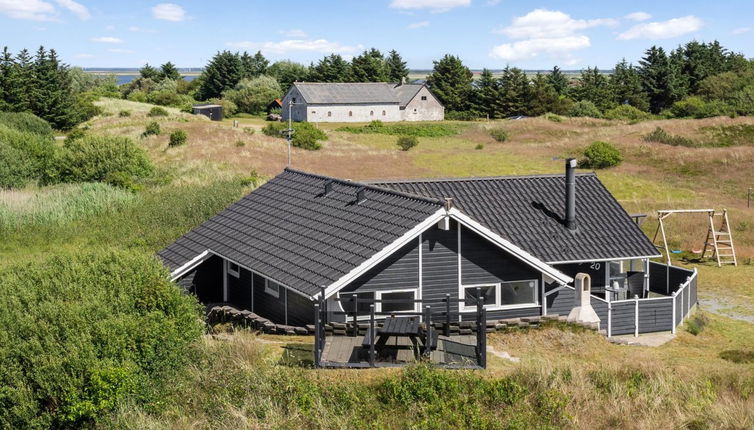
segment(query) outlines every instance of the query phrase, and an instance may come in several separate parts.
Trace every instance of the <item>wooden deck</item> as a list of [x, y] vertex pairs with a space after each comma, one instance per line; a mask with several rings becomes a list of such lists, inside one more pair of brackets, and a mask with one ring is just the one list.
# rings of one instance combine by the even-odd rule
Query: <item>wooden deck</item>
[[[327, 336], [322, 354], [321, 363], [323, 367], [370, 367], [368, 360], [368, 349], [362, 346], [364, 336]], [[448, 337], [440, 335], [438, 341], [437, 349], [431, 352], [430, 362], [436, 364], [448, 367], [478, 367], [476, 360], [476, 335], [457, 335]], [[400, 337], [392, 336], [378, 354], [375, 367], [393, 367], [406, 365], [417, 362], [416, 354], [410, 341], [407, 337]]]

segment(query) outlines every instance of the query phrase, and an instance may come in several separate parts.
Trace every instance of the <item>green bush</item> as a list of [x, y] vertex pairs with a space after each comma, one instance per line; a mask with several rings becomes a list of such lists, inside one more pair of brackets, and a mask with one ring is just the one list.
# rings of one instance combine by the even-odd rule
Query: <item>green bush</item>
[[180, 146], [186, 144], [187, 140], [187, 133], [183, 130], [174, 130], [170, 135], [169, 140], [168, 146], [173, 147]]
[[132, 181], [139, 178], [144, 178], [152, 173], [153, 167], [145, 151], [138, 146], [133, 140], [125, 137], [93, 136], [87, 136], [73, 141], [67, 140], [55, 162], [54, 176], [47, 178], [47, 182], [106, 182], [114, 185], [132, 187]]
[[579, 161], [580, 167], [598, 169], [619, 165], [623, 158], [618, 149], [609, 143], [601, 141], [596, 141], [589, 145], [584, 151], [584, 158]]
[[699, 146], [694, 140], [684, 137], [670, 134], [660, 127], [656, 127], [653, 131], [643, 137], [644, 141], [666, 144], [674, 146], [683, 146], [692, 147]]
[[21, 188], [29, 181], [36, 178], [33, 161], [28, 154], [0, 140], [0, 189], [7, 188]]
[[121, 110], [118, 115], [120, 117], [129, 117], [131, 116], [131, 112], [127, 110]]
[[559, 115], [552, 113], [546, 113], [544, 116], [544, 118], [550, 121], [558, 123], [562, 122], [563, 118]]
[[505, 142], [508, 138], [508, 132], [504, 129], [502, 127], [499, 127], [491, 129], [489, 131], [491, 137], [498, 142]]
[[66, 140], [73, 140], [82, 138], [86, 136], [86, 133], [84, 129], [79, 127], [77, 127], [73, 129], [66, 135]]
[[130, 101], [145, 103], [147, 102], [148, 95], [147, 92], [140, 90], [136, 90], [129, 93], [126, 98]]
[[701, 312], [696, 312], [692, 317], [688, 319], [686, 326], [686, 330], [690, 333], [695, 336], [699, 335], [709, 323], [709, 319]]
[[650, 114], [630, 105], [624, 104], [616, 107], [605, 112], [604, 116], [606, 119], [617, 120], [623, 120], [635, 122], [649, 120], [654, 117]]
[[475, 150], [480, 150], [484, 149], [484, 144], [480, 143], [479, 143], [475, 146]]
[[601, 112], [594, 103], [588, 100], [582, 100], [573, 104], [569, 110], [567, 115], [574, 117], [584, 117], [601, 118], [602, 114]]
[[414, 147], [418, 145], [418, 138], [414, 136], [400, 136], [397, 140], [397, 146], [403, 151], [407, 151]]
[[162, 134], [161, 133], [161, 128], [159, 123], [155, 121], [151, 121], [146, 127], [145, 132], [144, 130], [143, 136], [158, 135]]
[[400, 123], [384, 124], [380, 121], [374, 121], [364, 126], [349, 126], [338, 128], [337, 131], [347, 132], [357, 134], [381, 134], [403, 136], [430, 137], [443, 137], [457, 135], [463, 127], [458, 125], [439, 123], [420, 123], [416, 124]]
[[121, 402], [128, 401], [138, 404], [157, 404], [176, 371], [189, 361], [191, 345], [202, 333], [201, 316], [195, 299], [182, 293], [168, 278], [166, 271], [156, 259], [150, 256], [119, 252], [115, 253], [63, 256], [0, 271], [0, 373], [0, 405], [0, 428], [90, 428]]
[[0, 112], [0, 124], [19, 131], [32, 133], [48, 137], [53, 137], [53, 130], [49, 123], [43, 119], [38, 117], [31, 113], [25, 112]]
[[25, 178], [22, 182], [40, 178], [49, 170], [55, 156], [56, 148], [52, 137], [30, 132], [26, 132], [0, 125], [0, 145], [4, 146], [3, 152], [4, 156], [0, 161], [5, 179], [0, 178], [0, 186], [4, 187], [19, 186], [20, 178]]
[[472, 111], [449, 111], [445, 113], [445, 120], [468, 121], [475, 121], [484, 116]]
[[151, 108], [147, 115], [147, 116], [152, 117], [168, 116], [169, 112], [165, 109], [161, 107], [156, 106]]
[[719, 100], [710, 101], [706, 101], [700, 97], [693, 96], [674, 103], [670, 109], [670, 116], [676, 118], [704, 118], [718, 116], [728, 116], [734, 114], [734, 109], [729, 106], [724, 102]]
[[[298, 147], [305, 149], [316, 150], [320, 149], [321, 145], [318, 141], [328, 139], [325, 132], [308, 122], [299, 122], [291, 124], [294, 131], [292, 139], [292, 145]], [[275, 122], [269, 122], [261, 131], [266, 135], [281, 138], [286, 138], [286, 134], [280, 133], [288, 128], [287, 123]]]

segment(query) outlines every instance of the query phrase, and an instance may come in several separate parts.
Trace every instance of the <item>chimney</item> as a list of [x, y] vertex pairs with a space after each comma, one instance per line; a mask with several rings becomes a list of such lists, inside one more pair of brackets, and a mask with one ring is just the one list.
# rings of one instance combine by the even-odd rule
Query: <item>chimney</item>
[[362, 187], [358, 189], [356, 199], [356, 204], [360, 204], [364, 201], [366, 200], [365, 189], [366, 188]]
[[575, 210], [576, 197], [575, 170], [578, 162], [573, 158], [566, 159], [565, 168], [566, 168], [565, 175], [566, 184], [565, 187], [565, 226], [570, 230], [576, 230], [577, 226], [576, 221], [576, 208]]
[[327, 180], [324, 185], [324, 191], [323, 195], [326, 196], [332, 191], [333, 184], [333, 180]]

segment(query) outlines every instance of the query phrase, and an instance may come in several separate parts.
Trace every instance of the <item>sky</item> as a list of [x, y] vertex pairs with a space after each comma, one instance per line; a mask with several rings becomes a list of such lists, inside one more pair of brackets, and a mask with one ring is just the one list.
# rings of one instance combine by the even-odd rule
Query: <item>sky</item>
[[201, 67], [220, 50], [261, 52], [272, 61], [287, 59], [307, 64], [333, 52], [348, 58], [374, 46], [382, 51], [398, 50], [412, 69], [430, 69], [434, 61], [446, 54], [458, 55], [471, 69], [500, 69], [508, 65], [526, 69], [549, 69], [556, 64], [564, 69], [579, 69], [591, 66], [610, 69], [621, 57], [636, 63], [646, 48], [656, 45], [671, 49], [690, 40], [707, 41], [718, 40], [730, 50], [754, 57], [754, 2], [750, 0], [716, 1], [680, 0], [628, 1], [598, 0], [559, 1], [465, 0], [283, 0], [210, 1], [174, 0], [169, 2], [134, 0], [124, 1], [67, 0], [0, 0], [0, 43], [15, 52], [23, 48], [34, 50], [41, 45], [55, 49], [66, 63], [84, 67], [138, 67], [146, 63], [157, 65], [170, 61], [181, 67]]

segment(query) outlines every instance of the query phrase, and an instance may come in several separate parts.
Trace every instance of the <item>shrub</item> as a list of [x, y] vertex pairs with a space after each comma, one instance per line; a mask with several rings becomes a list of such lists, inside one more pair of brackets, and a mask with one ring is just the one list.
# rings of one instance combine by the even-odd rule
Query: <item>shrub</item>
[[475, 121], [481, 118], [482, 116], [475, 112], [471, 111], [461, 111], [463, 112], [455, 111], [450, 111], [445, 113], [445, 120], [468, 121]]
[[146, 127], [145, 132], [144, 130], [143, 136], [158, 135], [162, 134], [161, 133], [161, 128], [159, 123], [155, 121], [151, 121]]
[[36, 177], [34, 170], [33, 161], [28, 154], [0, 140], [0, 189], [5, 188], [18, 188], [22, 187], [29, 181]]
[[563, 118], [560, 116], [556, 114], [552, 113], [546, 113], [544, 116], [547, 120], [558, 123], [562, 122]]
[[244, 127], [243, 130], [243, 132], [247, 134], [252, 135], [255, 133], [255, 129], [252, 127]]
[[649, 120], [654, 117], [650, 114], [630, 105], [624, 104], [616, 107], [605, 112], [604, 118], [614, 120], [623, 120], [635, 122], [640, 121]]
[[56, 148], [52, 137], [30, 132], [26, 132], [0, 125], [0, 143], [3, 147], [2, 168], [4, 179], [0, 178], [0, 187], [17, 187], [22, 182], [34, 179], [39, 179], [49, 169], [55, 155]]
[[77, 127], [77, 128], [72, 129], [66, 136], [66, 140], [73, 140], [82, 138], [87, 135], [86, 134], [85, 130], [82, 128]]
[[506, 130], [501, 127], [497, 127], [497, 128], [490, 129], [489, 133], [492, 138], [498, 142], [505, 142], [508, 138], [508, 134]]
[[703, 313], [697, 312], [688, 320], [686, 326], [686, 330], [690, 333], [695, 336], [699, 335], [704, 329], [709, 322], [709, 319]]
[[[301, 122], [291, 124], [294, 131], [292, 139], [292, 145], [300, 148], [314, 150], [320, 149], [321, 145], [318, 141], [327, 139], [326, 133], [308, 122]], [[269, 122], [261, 131], [266, 135], [281, 138], [286, 138], [286, 136], [280, 133], [288, 128], [287, 124], [276, 122]]]
[[261, 177], [255, 169], [253, 169], [248, 176], [245, 177], [241, 179], [241, 184], [244, 186], [251, 186], [256, 187], [260, 184], [262, 179]]
[[685, 146], [690, 147], [699, 146], [696, 142], [688, 138], [671, 134], [660, 127], [656, 127], [652, 132], [644, 136], [643, 139], [648, 142], [653, 142], [666, 144], [674, 146]]
[[49, 123], [43, 119], [38, 117], [33, 114], [26, 112], [0, 112], [0, 124], [19, 131], [32, 133], [48, 137], [53, 137], [53, 130]]
[[480, 143], [479, 143], [475, 146], [475, 150], [480, 150], [484, 149], [484, 144]]
[[55, 162], [54, 177], [47, 178], [47, 182], [106, 182], [114, 185], [131, 187], [134, 179], [146, 177], [152, 172], [153, 168], [145, 151], [138, 146], [133, 140], [123, 137], [88, 136], [72, 141], [66, 141], [60, 155]]
[[582, 100], [573, 104], [573, 106], [568, 110], [568, 115], [574, 117], [586, 117], [601, 118], [602, 114], [601, 112], [594, 103], [588, 100]]
[[44, 261], [0, 270], [0, 355], [3, 364], [0, 368], [0, 404], [13, 406], [0, 408], [0, 426], [8, 428], [69, 428], [92, 427], [122, 400], [144, 404], [161, 401], [161, 394], [177, 370], [189, 361], [191, 344], [198, 339], [202, 331], [199, 308], [194, 298], [182, 293], [168, 278], [166, 271], [156, 259], [150, 256], [123, 252], [74, 256], [61, 256]]
[[131, 116], [131, 112], [127, 110], [121, 110], [118, 115], [120, 117], [129, 117]]
[[130, 92], [127, 97], [127, 100], [132, 101], [144, 103], [148, 102], [147, 101], [148, 96], [147, 92], [140, 90], [137, 90]]
[[270, 101], [281, 96], [282, 92], [280, 85], [276, 79], [265, 75], [262, 75], [251, 79], [241, 79], [233, 89], [227, 90], [223, 93], [223, 98], [230, 100], [237, 106], [239, 111], [254, 114], [263, 113]]
[[589, 145], [584, 151], [584, 158], [578, 163], [581, 167], [598, 169], [610, 167], [618, 165], [622, 161], [622, 157], [618, 149], [609, 143], [601, 141], [596, 141]]
[[399, 148], [403, 151], [407, 151], [414, 147], [418, 145], [418, 138], [414, 136], [400, 136], [397, 140], [397, 144]]
[[187, 140], [187, 133], [183, 130], [174, 130], [170, 135], [169, 140], [169, 146], [174, 147], [186, 144]]
[[147, 115], [147, 116], [152, 117], [168, 116], [169, 112], [165, 109], [161, 107], [156, 106], [151, 108]]
[[373, 133], [380, 134], [403, 136], [430, 137], [439, 137], [452, 136], [458, 134], [461, 128], [457, 125], [438, 123], [421, 123], [417, 124], [395, 123], [387, 125], [379, 121], [373, 121], [369, 124], [364, 126], [350, 126], [338, 128], [337, 131], [347, 132], [357, 134], [369, 134]]
[[670, 109], [670, 116], [677, 118], [703, 118], [733, 114], [734, 110], [724, 102], [719, 100], [707, 101], [697, 96], [693, 96], [674, 103]]

